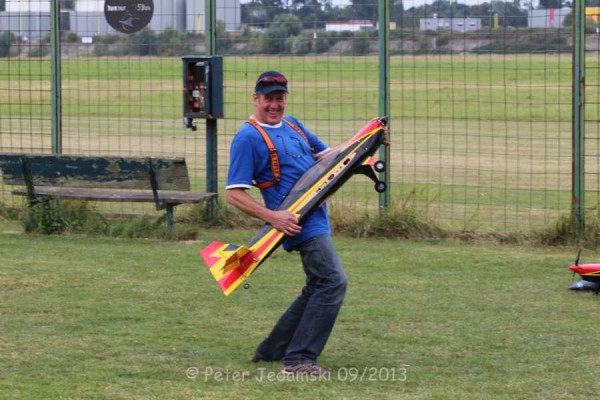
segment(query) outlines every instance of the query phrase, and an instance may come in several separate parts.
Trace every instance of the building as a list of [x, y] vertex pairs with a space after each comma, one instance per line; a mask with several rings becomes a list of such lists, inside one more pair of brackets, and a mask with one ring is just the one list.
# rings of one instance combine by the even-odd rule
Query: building
[[570, 8], [562, 8], [558, 9], [536, 9], [528, 11], [528, 28], [559, 28], [563, 26], [563, 23], [566, 16], [571, 13], [572, 9]]
[[366, 20], [351, 20], [349, 21], [339, 21], [327, 22], [325, 27], [327, 32], [340, 32], [347, 31], [354, 32], [364, 30], [376, 30], [376, 23], [372, 21]]
[[50, 31], [50, 1], [29, 1], [5, 0], [5, 11], [0, 12], [0, 33], [7, 31], [11, 32], [22, 40], [38, 40]]
[[600, 19], [600, 7], [586, 7], [585, 14], [586, 14], [586, 18], [590, 19], [596, 23], [599, 23]]
[[[38, 40], [46, 35], [50, 30], [50, 0], [29, 1], [11, 0], [5, 0], [5, 11], [0, 11], [0, 32], [8, 31], [25, 40]], [[205, 10], [204, 0], [153, 0], [154, 6], [153, 15], [148, 27], [155, 31], [162, 31], [168, 27], [181, 31], [204, 32]], [[104, 13], [104, 0], [77, 0], [75, 4], [75, 10], [69, 10], [61, 11], [61, 29], [71, 31], [82, 37], [100, 36], [118, 34], [107, 22]], [[241, 30], [241, 7], [240, 0], [219, 0], [216, 12], [217, 20], [224, 21], [226, 30], [230, 32], [237, 32]]]
[[421, 18], [419, 21], [419, 29], [422, 31], [449, 31], [464, 32], [480, 30], [482, 27], [482, 22], [480, 18]]

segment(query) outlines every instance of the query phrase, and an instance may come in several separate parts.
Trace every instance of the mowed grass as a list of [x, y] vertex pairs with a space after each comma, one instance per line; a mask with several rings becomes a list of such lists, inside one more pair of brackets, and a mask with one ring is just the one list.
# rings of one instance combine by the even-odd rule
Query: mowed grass
[[[571, 57], [565, 54], [539, 55], [462, 55], [394, 56], [390, 62], [390, 113], [397, 118], [430, 116], [475, 119], [505, 119], [509, 121], [530, 120], [544, 121], [548, 119], [569, 121], [570, 117], [562, 112], [561, 103], [568, 104], [571, 87]], [[341, 120], [377, 116], [379, 108], [379, 59], [375, 56], [236, 57], [227, 55], [224, 60], [224, 88], [225, 114], [228, 119], [247, 119], [247, 106], [255, 77], [266, 69], [277, 69], [285, 72], [290, 81], [291, 105], [302, 118]], [[92, 58], [82, 57], [62, 60], [62, 91], [64, 116], [137, 117], [154, 119], [182, 117], [182, 61], [178, 58]], [[50, 109], [38, 109], [39, 104], [50, 104], [50, 60], [0, 60], [0, 84], [3, 115], [50, 115]], [[598, 60], [590, 56], [587, 67], [592, 71], [597, 68]]]
[[[93, 399], [277, 399], [297, 396], [304, 398], [390, 399], [535, 399], [595, 398], [600, 361], [591, 344], [597, 335], [599, 296], [566, 290], [572, 279], [567, 267], [574, 259], [575, 249], [435, 242], [334, 238], [350, 281], [346, 302], [320, 363], [332, 371], [332, 379], [319, 382], [287, 381], [277, 374], [278, 364], [251, 364], [249, 360], [255, 348], [302, 286], [303, 276], [297, 255], [278, 250], [250, 279], [250, 290], [241, 289], [224, 298], [196, 253], [212, 239], [243, 244], [254, 232], [209, 230], [198, 241], [186, 243], [73, 237], [23, 235], [18, 226], [3, 222], [0, 231], [0, 398], [15, 399], [78, 398]], [[600, 254], [584, 250], [582, 262], [596, 262]]]

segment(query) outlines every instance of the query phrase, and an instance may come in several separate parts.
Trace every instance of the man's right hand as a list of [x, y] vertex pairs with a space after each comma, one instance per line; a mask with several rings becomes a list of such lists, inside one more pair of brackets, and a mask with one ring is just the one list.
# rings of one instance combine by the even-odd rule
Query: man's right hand
[[271, 215], [266, 222], [267, 222], [274, 228], [282, 232], [288, 236], [294, 236], [300, 233], [302, 228], [299, 224], [298, 218], [294, 214], [289, 211], [285, 210], [281, 210], [277, 211], [272, 211]]
[[270, 210], [260, 204], [249, 195], [245, 189], [227, 189], [226, 194], [227, 202], [249, 215], [260, 219], [271, 225], [272, 227], [289, 236], [297, 235], [301, 230], [298, 219], [293, 213], [287, 210], [280, 210], [276, 211]]

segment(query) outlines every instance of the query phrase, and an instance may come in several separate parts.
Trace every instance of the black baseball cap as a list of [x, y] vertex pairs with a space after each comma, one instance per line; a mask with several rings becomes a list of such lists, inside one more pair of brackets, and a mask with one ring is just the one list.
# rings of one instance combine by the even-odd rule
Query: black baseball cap
[[277, 91], [282, 91], [288, 94], [287, 84], [287, 80], [284, 75], [277, 71], [270, 70], [262, 73], [258, 78], [256, 82], [255, 88], [255, 92], [258, 92], [262, 94], [268, 94]]

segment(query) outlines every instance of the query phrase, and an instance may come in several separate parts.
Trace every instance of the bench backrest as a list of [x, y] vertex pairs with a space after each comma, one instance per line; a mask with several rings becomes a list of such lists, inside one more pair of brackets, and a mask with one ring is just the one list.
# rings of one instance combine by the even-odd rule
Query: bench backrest
[[162, 158], [152, 157], [86, 156], [76, 155], [20, 154], [8, 153], [0, 153], [0, 164], [6, 184], [19, 185], [25, 184], [24, 171], [28, 171], [35, 186], [56, 186], [121, 189], [152, 189], [152, 179], [154, 179], [158, 190], [173, 190], [190, 191], [190, 183], [185, 158], [171, 157]]

